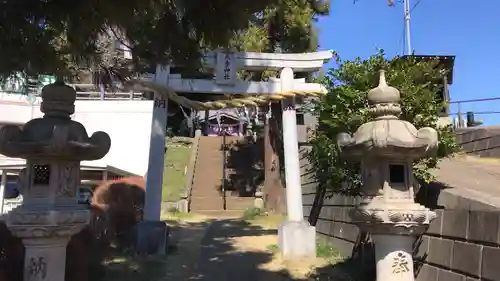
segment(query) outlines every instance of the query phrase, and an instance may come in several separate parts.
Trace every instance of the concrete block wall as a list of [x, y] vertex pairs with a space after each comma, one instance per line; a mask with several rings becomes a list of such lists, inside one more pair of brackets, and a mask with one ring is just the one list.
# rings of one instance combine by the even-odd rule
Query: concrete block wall
[[416, 260], [420, 260], [422, 263], [417, 280], [460, 281], [486, 280], [495, 281], [500, 280], [500, 267], [498, 263], [500, 259], [500, 238], [499, 233], [500, 211], [445, 210], [435, 210], [439, 216], [431, 224], [425, 235], [423, 236], [416, 255]]
[[[476, 280], [493, 281], [500, 281], [500, 210], [491, 207], [481, 208], [482, 204], [474, 204], [470, 198], [454, 198], [457, 200], [451, 200], [454, 195], [447, 193], [442, 193], [448, 197], [443, 203], [450, 202], [454, 204], [442, 205], [436, 210], [438, 218], [433, 221], [425, 234], [419, 238], [416, 244], [415, 254], [417, 281], [472, 281]], [[350, 257], [353, 253], [353, 249], [360, 234], [358, 229], [350, 220], [349, 211], [359, 202], [359, 198], [336, 195], [331, 198], [325, 199], [316, 227], [317, 235], [326, 239], [345, 257]], [[314, 201], [317, 186], [305, 155], [310, 148], [302, 145], [301, 150], [301, 160], [304, 213], [307, 220]]]
[[457, 143], [461, 145], [464, 152], [477, 155], [481, 157], [491, 157], [500, 158], [500, 126], [483, 126], [479, 127], [464, 128], [458, 129], [455, 132]]

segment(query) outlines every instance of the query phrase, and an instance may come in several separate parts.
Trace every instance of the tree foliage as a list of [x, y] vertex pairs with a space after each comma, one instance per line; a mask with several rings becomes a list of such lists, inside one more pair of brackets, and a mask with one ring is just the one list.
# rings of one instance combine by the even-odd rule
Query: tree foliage
[[173, 61], [187, 65], [196, 65], [202, 48], [208, 46], [225, 46], [237, 31], [245, 29], [257, 13], [264, 11], [268, 7], [275, 4], [278, 0], [212, 0], [194, 1], [172, 0], [119, 0], [98, 1], [94, 0], [76, 1], [50, 0], [5, 0], [0, 3], [0, 37], [2, 41], [0, 45], [0, 74], [4, 75], [17, 71], [29, 69], [38, 73], [67, 73], [69, 61], [81, 65], [89, 62], [97, 53], [99, 37], [110, 30], [118, 30], [124, 37], [133, 54], [135, 66], [143, 66], [152, 63]]
[[414, 165], [414, 173], [417, 179], [428, 182], [433, 179], [429, 169], [436, 167], [439, 158], [445, 157], [456, 151], [457, 147], [450, 126], [438, 126], [438, 113], [444, 104], [439, 98], [438, 94], [443, 70], [439, 68], [437, 59], [428, 61], [418, 61], [413, 57], [386, 59], [381, 51], [365, 60], [358, 58], [353, 61], [342, 61], [337, 57], [338, 67], [331, 69], [322, 81], [330, 92], [315, 105], [315, 112], [318, 116], [319, 124], [311, 142], [312, 148], [309, 158], [320, 184], [333, 192], [351, 195], [357, 195], [360, 187], [359, 164], [348, 162], [339, 155], [336, 138], [340, 132], [354, 133], [361, 124], [370, 121], [371, 116], [367, 115], [367, 92], [378, 85], [379, 69], [385, 69], [388, 84], [400, 90], [402, 113], [399, 117], [414, 124], [416, 128], [429, 127], [435, 128], [439, 135], [439, 148], [437, 154], [423, 159]]

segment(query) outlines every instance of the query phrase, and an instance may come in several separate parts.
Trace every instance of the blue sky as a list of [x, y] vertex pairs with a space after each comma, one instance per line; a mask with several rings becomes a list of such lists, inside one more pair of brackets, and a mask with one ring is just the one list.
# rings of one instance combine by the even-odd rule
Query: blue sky
[[[411, 16], [411, 32], [412, 46], [416, 54], [428, 55], [455, 55], [454, 81], [450, 89], [451, 100], [462, 100], [495, 97], [500, 97], [500, 0], [471, 1], [467, 0], [422, 0], [413, 10]], [[398, 4], [394, 7], [388, 7], [386, 0], [358, 0], [354, 5], [352, 0], [332, 0], [330, 16], [320, 19], [318, 26], [320, 30], [320, 48], [336, 50], [344, 61], [359, 57], [366, 58], [375, 53], [377, 47], [385, 50], [388, 56], [393, 56], [407, 51], [403, 47], [403, 4]], [[462, 111], [500, 111], [500, 100], [462, 104]], [[476, 115], [476, 119], [483, 120], [485, 124], [500, 124], [500, 113], [491, 115]], [[411, 7], [419, 0], [410, 0]], [[456, 106], [452, 106], [451, 111], [457, 112]]]

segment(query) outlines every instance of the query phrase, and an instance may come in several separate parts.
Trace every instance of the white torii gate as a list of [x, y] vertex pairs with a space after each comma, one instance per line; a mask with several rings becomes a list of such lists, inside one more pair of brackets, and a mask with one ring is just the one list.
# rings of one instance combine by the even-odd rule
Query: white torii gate
[[[262, 53], [247, 52], [235, 53], [224, 51], [208, 52], [203, 58], [203, 65], [209, 69], [213, 69], [216, 75], [216, 79], [184, 79], [178, 74], [170, 74], [169, 67], [157, 66], [156, 72], [153, 77], [144, 79], [164, 86], [171, 91], [179, 93], [245, 94], [249, 95], [276, 94], [295, 91], [300, 92], [323, 92], [327, 90], [321, 85], [316, 83], [306, 83], [304, 79], [294, 79], [294, 72], [315, 72], [322, 68], [323, 64], [332, 58], [332, 51], [326, 51], [310, 53], [290, 54]], [[295, 103], [293, 98], [282, 100], [283, 110], [282, 118], [285, 166], [287, 213], [287, 220], [279, 228], [278, 233], [281, 252], [286, 257], [315, 255], [316, 251], [315, 236], [315, 229], [303, 217], [303, 210], [298, 145]], [[164, 105], [155, 107], [153, 115], [148, 171], [146, 177], [146, 194], [144, 212], [144, 221], [160, 221], [164, 159], [164, 154], [167, 114], [166, 100]], [[236, 74], [238, 70], [260, 71], [267, 70], [275, 70], [280, 71], [280, 79], [270, 79], [264, 82], [246, 81], [238, 80]], [[155, 98], [161, 98], [157, 92]]]

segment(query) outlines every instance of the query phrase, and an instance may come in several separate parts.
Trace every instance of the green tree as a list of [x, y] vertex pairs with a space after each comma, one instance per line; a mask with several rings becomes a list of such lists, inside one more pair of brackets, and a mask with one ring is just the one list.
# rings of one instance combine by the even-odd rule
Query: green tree
[[[329, 2], [320, 0], [278, 0], [260, 13], [256, 13], [250, 23], [248, 28], [235, 34], [231, 46], [241, 51], [297, 53], [316, 51], [318, 47], [318, 30], [313, 26], [319, 17], [328, 15], [329, 9]], [[266, 201], [266, 207], [279, 212], [285, 208], [284, 191], [281, 180], [281, 164], [283, 155], [282, 150], [281, 103], [271, 103], [272, 118], [265, 125], [263, 132], [265, 154], [264, 158], [265, 173], [264, 190]], [[242, 78], [258, 81], [279, 75], [274, 71], [265, 71], [259, 73], [245, 72], [241, 73]], [[302, 73], [296, 73], [297, 78], [309, 76]], [[267, 105], [261, 110], [268, 111]]]
[[13, 72], [29, 69], [36, 73], [49, 73], [68, 74], [68, 62], [81, 66], [90, 62], [92, 57], [98, 55], [99, 36], [110, 29], [119, 31], [132, 51], [135, 67], [143, 67], [155, 63], [172, 61], [189, 66], [198, 64], [200, 52], [207, 46], [216, 45], [225, 46], [233, 36], [235, 32], [246, 28], [256, 12], [262, 12], [278, 0], [213, 0], [193, 1], [171, 0], [167, 1], [151, 0], [146, 1], [132, 0], [115, 0], [103, 1], [89, 0], [73, 2], [60, 0], [39, 0], [27, 1], [8, 0], [0, 2], [0, 37], [2, 41], [0, 45], [0, 75], [7, 75]]
[[413, 57], [386, 59], [382, 51], [366, 60], [358, 58], [353, 61], [342, 61], [337, 57], [338, 67], [329, 70], [327, 76], [323, 78], [323, 82], [330, 92], [316, 104], [315, 112], [319, 120], [319, 125], [312, 139], [312, 148], [309, 158], [321, 186], [331, 192], [349, 195], [358, 195], [360, 186], [359, 165], [348, 162], [340, 156], [335, 137], [341, 132], [354, 133], [360, 125], [370, 120], [367, 110], [367, 92], [378, 85], [379, 69], [385, 69], [388, 84], [398, 89], [401, 93], [401, 101], [402, 113], [400, 118], [414, 124], [417, 128], [426, 127], [435, 128], [439, 134], [439, 148], [437, 154], [423, 159], [414, 165], [414, 173], [417, 179], [428, 182], [433, 179], [429, 169], [436, 167], [439, 158], [445, 157], [456, 151], [457, 147], [450, 126], [438, 126], [438, 112], [444, 105], [438, 95], [441, 85], [443, 70], [439, 68], [437, 59], [429, 61], [418, 61]]

